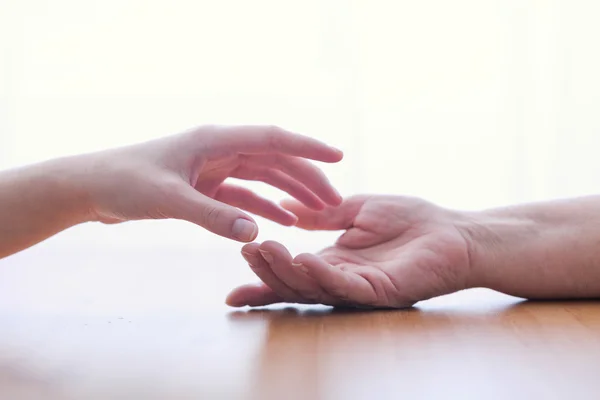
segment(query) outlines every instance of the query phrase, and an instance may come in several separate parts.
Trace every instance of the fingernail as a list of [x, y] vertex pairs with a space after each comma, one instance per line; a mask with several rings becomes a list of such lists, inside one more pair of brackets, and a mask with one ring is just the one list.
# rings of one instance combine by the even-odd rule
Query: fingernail
[[265, 260], [270, 264], [274, 263], [273, 262], [273, 258], [272, 255], [268, 252], [261, 249], [259, 249], [259, 251]]
[[308, 273], [306, 266], [301, 263], [292, 263], [292, 266], [301, 270], [302, 272], [307, 273]]
[[252, 241], [256, 237], [258, 230], [256, 224], [248, 220], [240, 218], [235, 221], [232, 228], [232, 235], [239, 240], [247, 242]]

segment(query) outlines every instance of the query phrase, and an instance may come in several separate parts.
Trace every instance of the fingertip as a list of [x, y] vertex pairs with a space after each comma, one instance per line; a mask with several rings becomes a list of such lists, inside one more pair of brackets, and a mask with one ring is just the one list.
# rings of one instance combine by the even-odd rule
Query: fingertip
[[340, 206], [343, 202], [343, 196], [335, 189], [333, 189], [335, 195], [328, 204], [331, 206], [336, 207]]
[[344, 155], [343, 151], [333, 146], [330, 145], [328, 146], [331, 151], [332, 157], [328, 161], [328, 162], [335, 163], [339, 162], [343, 159]]
[[286, 247], [282, 244], [272, 240], [270, 241], [266, 241], [260, 246], [259, 251], [265, 260], [271, 265], [274, 263], [287, 262], [291, 261], [292, 256]]
[[244, 245], [241, 250], [242, 253], [246, 253], [251, 254], [255, 252], [259, 248], [260, 244], [260, 243], [255, 242], [251, 242]]
[[284, 226], [295, 226], [299, 220], [297, 216], [291, 212], [285, 210], [286, 216], [284, 220], [283, 218], [277, 222]]
[[253, 221], [243, 218], [237, 218], [232, 227], [231, 233], [234, 239], [243, 242], [252, 242], [258, 235], [258, 228], [257, 224]]
[[337, 162], [342, 161], [344, 157], [344, 152], [340, 149], [333, 147], [332, 148], [336, 151], [336, 155], [338, 159]]
[[[288, 198], [288, 199], [281, 200], [280, 203], [281, 207], [285, 209], [285, 210], [294, 214], [294, 215], [298, 215], [293, 211], [298, 209], [300, 207], [304, 207], [303, 203], [302, 203], [297, 200]], [[325, 205], [322, 206], [325, 207]]]
[[253, 261], [254, 255], [250, 253], [242, 251], [241, 254], [242, 256], [251, 268], [255, 262]]
[[297, 224], [299, 220], [299, 217], [296, 215], [290, 212], [289, 213], [291, 217], [292, 215], [293, 219], [293, 223], [289, 225], [292, 226], [293, 226]]
[[277, 243], [276, 241], [272, 240], [266, 240], [260, 244], [259, 250], [266, 250], [275, 243]]
[[319, 201], [318, 203], [316, 202], [309, 204], [305, 204], [303, 203], [304, 206], [315, 211], [322, 211], [327, 208], [327, 204], [320, 200]]
[[225, 304], [231, 307], [240, 308], [245, 306], [248, 304], [243, 304], [246, 302], [241, 301], [241, 299], [236, 298], [235, 293], [232, 292], [227, 296], [225, 300]]
[[285, 250], [285, 246], [278, 242], [273, 240], [267, 240], [260, 245], [259, 250], [260, 251], [265, 251], [271, 253], [275, 251]]
[[279, 204], [283, 207], [285, 207], [294, 204], [298, 204], [298, 201], [294, 199], [290, 198], [287, 198], [280, 200]]
[[248, 306], [251, 299], [252, 292], [258, 289], [263, 289], [263, 284], [259, 282], [259, 283], [244, 284], [233, 289], [226, 297], [225, 302], [228, 306], [235, 307], [241, 307]]
[[279, 295], [263, 282], [258, 282], [256, 283], [246, 284], [238, 287], [232, 290], [225, 299], [225, 303], [229, 306], [238, 308], [247, 306], [252, 307], [258, 307], [283, 302], [284, 298]]
[[315, 263], [314, 262], [316, 258], [318, 259], [319, 257], [310, 253], [302, 253], [298, 255], [293, 259], [294, 264], [295, 263], [304, 265], [309, 264]]

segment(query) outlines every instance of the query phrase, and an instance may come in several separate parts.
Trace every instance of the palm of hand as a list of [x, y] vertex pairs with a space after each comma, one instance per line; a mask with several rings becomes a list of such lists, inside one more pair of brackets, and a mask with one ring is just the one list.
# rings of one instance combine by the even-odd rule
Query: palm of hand
[[[279, 301], [384, 307], [400, 307], [409, 306], [419, 301], [465, 288], [469, 262], [468, 244], [457, 223], [457, 216], [453, 213], [421, 200], [401, 197], [371, 196], [347, 200], [337, 211], [330, 210], [317, 214], [296, 204], [287, 208], [300, 216], [299, 225], [309, 229], [338, 229], [345, 224], [346, 231], [338, 240], [336, 244], [321, 251], [317, 255], [301, 254], [293, 260], [282, 246], [274, 242], [266, 242], [258, 248], [256, 244], [246, 245], [244, 255], [268, 287], [242, 287], [233, 292], [231, 299], [238, 297], [251, 305]], [[273, 262], [268, 264], [273, 274], [269, 277], [264, 263], [256, 257], [265, 252], [271, 255]], [[297, 269], [301, 270], [307, 277], [301, 276]], [[279, 278], [279, 282], [273, 283], [273, 277]]]
[[465, 285], [465, 271], [469, 262], [467, 244], [464, 237], [445, 215], [444, 211], [430, 204], [413, 199], [385, 198], [373, 198], [366, 201], [356, 218], [352, 228], [343, 235], [335, 246], [326, 249], [319, 253], [325, 261], [340, 268], [356, 271], [367, 279], [374, 287], [378, 287], [375, 305], [386, 306], [408, 305], [424, 299], [458, 290]]

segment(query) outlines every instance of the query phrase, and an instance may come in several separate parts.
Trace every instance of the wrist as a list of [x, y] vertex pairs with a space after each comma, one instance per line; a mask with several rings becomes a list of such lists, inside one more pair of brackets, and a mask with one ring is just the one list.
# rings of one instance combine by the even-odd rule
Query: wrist
[[534, 241], [539, 237], [542, 231], [540, 222], [525, 215], [520, 215], [502, 211], [492, 210], [486, 211], [467, 213], [465, 220], [460, 229], [467, 242], [469, 257], [469, 272], [468, 287], [483, 287], [497, 290], [499, 283], [503, 282], [504, 275], [509, 274], [511, 269], [516, 268], [531, 256]]
[[73, 225], [93, 221], [93, 215], [89, 187], [93, 180], [90, 173], [90, 166], [85, 156], [74, 156], [61, 158], [45, 162], [39, 166], [47, 177], [46, 181], [48, 193], [55, 193], [57, 201], [61, 204], [65, 214]]

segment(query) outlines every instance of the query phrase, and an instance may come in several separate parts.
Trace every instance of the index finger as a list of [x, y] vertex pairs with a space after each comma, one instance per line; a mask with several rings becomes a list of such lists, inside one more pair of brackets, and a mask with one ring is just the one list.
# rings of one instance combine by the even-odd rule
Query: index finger
[[343, 151], [310, 137], [290, 132], [275, 126], [228, 126], [218, 128], [209, 144], [210, 150], [219, 153], [228, 153], [259, 154], [278, 153], [330, 163], [339, 162], [343, 157]]

